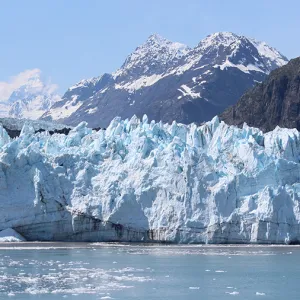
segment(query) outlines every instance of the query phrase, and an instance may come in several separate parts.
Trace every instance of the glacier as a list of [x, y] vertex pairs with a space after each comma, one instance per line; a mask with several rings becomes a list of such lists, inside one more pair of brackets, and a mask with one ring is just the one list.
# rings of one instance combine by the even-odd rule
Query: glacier
[[6, 229], [1, 231], [0, 234], [0, 243], [7, 242], [22, 242], [27, 241], [21, 235], [14, 230], [10, 228], [8, 228]]
[[200, 126], [193, 124], [189, 125], [156, 123], [145, 116], [140, 120], [134, 116], [125, 120], [114, 118], [106, 130], [91, 130], [84, 121], [71, 130], [68, 135], [41, 132], [37, 133], [29, 123], [25, 123], [19, 137], [11, 139], [4, 128], [0, 125], [0, 230], [11, 228], [27, 240], [52, 241], [93, 241], [199, 243], [264, 243], [291, 244], [300, 242], [300, 133], [295, 129], [277, 128], [271, 132], [265, 133], [256, 128], [248, 127], [245, 123], [242, 128], [227, 125], [216, 117]]

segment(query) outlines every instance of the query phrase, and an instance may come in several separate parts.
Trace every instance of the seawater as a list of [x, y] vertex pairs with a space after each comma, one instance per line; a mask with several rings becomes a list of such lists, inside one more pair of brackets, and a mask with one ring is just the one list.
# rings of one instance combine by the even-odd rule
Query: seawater
[[0, 244], [0, 299], [152, 299], [202, 299], [206, 300], [219, 299], [286, 299], [293, 300], [300, 299], [300, 247], [294, 246], [182, 246], [107, 244], [88, 244], [42, 243], [22, 243], [18, 244]]

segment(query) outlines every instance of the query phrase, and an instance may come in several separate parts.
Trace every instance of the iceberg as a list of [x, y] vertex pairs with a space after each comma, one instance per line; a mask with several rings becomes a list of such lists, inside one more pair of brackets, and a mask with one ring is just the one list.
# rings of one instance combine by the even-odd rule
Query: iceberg
[[115, 118], [106, 130], [95, 131], [87, 127], [87, 123], [83, 122], [71, 130], [68, 135], [44, 132], [36, 133], [29, 123], [25, 123], [19, 137], [11, 139], [0, 125], [0, 231], [11, 227], [29, 241], [116, 241], [188, 243], [243, 243], [288, 244], [300, 242], [300, 133], [295, 129], [277, 128], [271, 132], [265, 133], [256, 128], [248, 127], [245, 123], [242, 128], [227, 125], [216, 117], [200, 126], [149, 121], [146, 115], [141, 121], [135, 116], [130, 119]]

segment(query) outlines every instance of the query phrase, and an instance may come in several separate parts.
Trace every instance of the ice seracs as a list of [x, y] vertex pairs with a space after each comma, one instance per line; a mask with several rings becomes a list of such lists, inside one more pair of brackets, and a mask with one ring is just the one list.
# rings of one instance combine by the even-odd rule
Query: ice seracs
[[0, 204], [0, 229], [13, 228], [28, 240], [112, 241], [126, 241], [196, 243], [295, 243], [300, 241], [300, 181], [300, 133], [296, 130], [278, 128], [264, 135], [260, 130], [246, 126], [242, 128], [227, 125], [216, 118], [202, 125], [185, 125], [174, 122], [170, 125], [151, 121], [145, 115], [142, 120], [135, 117], [124, 120], [115, 117], [106, 130], [93, 131], [83, 122], [70, 131], [69, 135], [50, 135], [46, 132], [34, 134], [27, 123], [18, 138], [10, 139], [2, 128], [0, 132], [0, 181], [1, 185]]

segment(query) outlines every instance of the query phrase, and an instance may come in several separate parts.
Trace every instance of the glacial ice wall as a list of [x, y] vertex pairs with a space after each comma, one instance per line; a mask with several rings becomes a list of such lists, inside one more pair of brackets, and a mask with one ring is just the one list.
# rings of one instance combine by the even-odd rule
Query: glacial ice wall
[[23, 127], [20, 137], [12, 140], [0, 125], [0, 230], [12, 228], [29, 240], [173, 242], [184, 243], [295, 243], [300, 241], [300, 136], [298, 130], [277, 128], [273, 131], [265, 134], [259, 130], [245, 125], [241, 128], [226, 125], [217, 118], [200, 126], [178, 124], [174, 121], [172, 125], [150, 122], [145, 115], [141, 121], [135, 117], [128, 120], [114, 119], [106, 130], [92, 131], [82, 122], [66, 136], [58, 134], [50, 135], [46, 132], [34, 134], [34, 129], [27, 124]]

